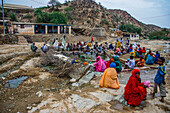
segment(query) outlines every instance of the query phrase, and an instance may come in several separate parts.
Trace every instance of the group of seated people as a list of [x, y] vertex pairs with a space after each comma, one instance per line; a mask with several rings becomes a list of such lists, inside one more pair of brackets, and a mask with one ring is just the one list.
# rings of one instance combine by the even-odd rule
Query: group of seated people
[[[95, 67], [97, 72], [104, 72], [99, 82], [99, 86], [102, 87], [114, 89], [119, 89], [119, 82], [117, 74], [118, 73], [120, 68], [119, 65], [115, 65], [120, 63], [120, 61], [118, 61], [118, 57], [116, 55], [107, 62], [101, 59], [102, 58], [98, 56], [96, 59], [96, 62], [94, 64]], [[146, 81], [142, 83], [141, 84], [140, 73], [139, 69], [134, 69], [132, 72], [132, 74], [127, 83], [125, 88], [124, 97], [128, 104], [132, 106], [136, 106], [140, 104], [146, 97], [147, 92], [146, 89], [146, 88], [150, 86], [150, 81]]]
[[160, 54], [157, 50], [155, 56], [150, 50], [146, 55], [142, 55], [141, 53], [139, 60], [134, 60], [134, 56], [130, 56], [130, 59], [127, 60], [125, 64], [125, 68], [129, 68], [132, 69], [136, 66], [137, 67], [143, 67], [145, 64], [152, 65], [155, 63], [157, 64], [159, 57], [160, 59]]
[[[105, 51], [110, 50], [114, 50], [116, 55], [113, 56], [108, 62], [104, 61], [100, 56], [96, 55], [96, 60], [94, 64], [95, 68], [95, 71], [99, 72], [103, 72], [103, 74], [100, 80], [99, 85], [101, 87], [103, 87], [115, 89], [119, 89], [120, 85], [119, 87], [118, 73], [120, 73], [122, 69], [120, 61], [118, 56], [117, 55], [121, 55], [123, 54], [130, 53], [131, 55], [130, 57], [125, 64], [125, 68], [128, 68], [133, 69], [132, 74], [129, 79], [125, 87], [124, 97], [128, 104], [132, 106], [136, 106], [140, 104], [146, 97], [147, 92], [146, 90], [150, 85], [150, 81], [146, 81], [142, 83], [141, 82], [139, 69], [134, 69], [136, 65], [138, 67], [142, 67], [146, 64], [150, 64], [157, 63], [159, 58], [160, 58], [160, 53], [157, 51], [155, 56], [150, 50], [147, 54], [144, 46], [142, 49], [139, 45], [134, 44], [133, 46], [131, 43], [129, 47], [129, 42], [126, 43], [125, 47], [123, 47], [123, 43], [121, 38], [120, 42], [118, 39], [117, 41], [114, 48], [112, 44], [108, 45], [106, 42], [104, 45], [100, 44], [100, 45], [96, 42], [93, 46], [93, 43], [88, 43], [84, 42], [80, 43], [80, 42], [76, 44], [68, 43], [65, 49], [68, 51], [80, 51], [94, 53], [94, 52], [98, 53], [102, 53]], [[45, 43], [41, 49], [45, 54], [47, 52], [48, 48], [46, 44]], [[38, 49], [35, 45], [35, 43], [31, 44], [31, 49], [34, 53]], [[83, 60], [86, 58], [82, 55], [78, 54], [79, 57]], [[53, 44], [53, 46], [59, 46], [57, 41], [56, 43], [56, 40]], [[77, 63], [79, 61], [74, 59], [71, 64]], [[134, 57], [140, 59], [138, 60], [134, 60]]]
[[98, 56], [97, 57], [95, 63], [94, 62], [95, 70], [98, 72], [103, 72], [108, 68], [109, 68], [111, 63], [114, 64], [115, 67], [114, 68], [116, 69], [117, 73], [120, 73], [122, 69], [121, 64], [118, 58], [118, 56], [115, 56], [112, 58], [107, 62], [100, 58], [102, 57]]
[[[41, 48], [41, 49], [45, 54], [48, 50], [48, 46], [46, 44], [45, 42]], [[37, 51], [38, 47], [34, 45], [36, 44], [34, 43], [32, 43], [31, 48], [32, 52], [36, 53], [35, 52]]]

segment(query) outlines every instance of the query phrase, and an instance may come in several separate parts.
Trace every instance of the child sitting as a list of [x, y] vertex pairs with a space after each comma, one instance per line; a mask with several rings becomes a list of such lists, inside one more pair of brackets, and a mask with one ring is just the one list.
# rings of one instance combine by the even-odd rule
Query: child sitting
[[133, 56], [130, 56], [130, 60], [128, 60], [125, 64], [125, 69], [128, 68], [133, 69], [135, 66], [135, 59], [134, 61]]

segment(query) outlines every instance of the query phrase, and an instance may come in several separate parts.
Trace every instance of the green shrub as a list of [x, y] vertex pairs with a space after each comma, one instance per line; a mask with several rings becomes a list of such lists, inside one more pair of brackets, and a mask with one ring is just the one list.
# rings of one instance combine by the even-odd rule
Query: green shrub
[[66, 13], [65, 16], [68, 20], [73, 20], [73, 18], [70, 14]]
[[32, 17], [32, 15], [28, 14], [24, 16], [23, 19], [31, 19]]
[[36, 17], [36, 22], [39, 23], [47, 23], [62, 24], [67, 24], [67, 18], [64, 16], [67, 15], [59, 12], [47, 13], [49, 12], [41, 12], [43, 13], [38, 13], [38, 15]]
[[61, 24], [67, 24], [67, 20], [64, 15], [63, 13], [57, 12], [53, 12], [55, 13], [51, 13], [50, 16], [51, 18], [50, 23]]
[[10, 20], [13, 21], [17, 21], [16, 14], [11, 12], [9, 15]]
[[149, 39], [152, 40], [157, 39], [170, 40], [170, 37], [165, 36], [167, 35], [166, 31], [156, 31], [149, 34]]
[[103, 23], [107, 25], [109, 25], [109, 23], [107, 19], [103, 19], [105, 20], [102, 20], [102, 24]]
[[63, 10], [65, 11], [73, 11], [74, 9], [74, 7], [68, 7]]
[[123, 31], [124, 30], [125, 30], [131, 33], [136, 33], [140, 35], [141, 37], [142, 33], [141, 35], [142, 29], [138, 27], [137, 27], [132, 24], [128, 24], [130, 23], [123, 25], [122, 25], [118, 28]]
[[42, 10], [41, 9], [37, 9], [34, 13], [34, 14], [39, 15], [37, 14], [42, 14]]

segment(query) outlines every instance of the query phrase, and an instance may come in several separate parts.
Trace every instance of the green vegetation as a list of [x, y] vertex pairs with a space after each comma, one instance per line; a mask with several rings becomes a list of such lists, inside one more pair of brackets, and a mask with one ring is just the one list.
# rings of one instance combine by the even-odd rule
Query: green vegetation
[[55, 5], [56, 7], [57, 11], [59, 6], [60, 8], [61, 4], [58, 0], [50, 0], [49, 3], [50, 4], [52, 4], [52, 11], [54, 8]]
[[41, 23], [47, 23], [62, 24], [67, 24], [67, 20], [63, 13], [57, 12], [50, 13], [46, 12], [41, 12], [43, 13], [38, 13], [36, 20], [36, 22]]
[[65, 11], [73, 11], [74, 9], [74, 7], [68, 7], [63, 10]]
[[49, 6], [44, 6], [42, 7], [36, 8], [40, 10], [44, 9], [49, 8]]
[[143, 35], [141, 34], [142, 30], [142, 29], [133, 25], [134, 24], [128, 24], [130, 23], [123, 25], [122, 25], [118, 28], [123, 31], [123, 30], [127, 30], [125, 31], [132, 33], [136, 33], [140, 35]]
[[170, 37], [167, 37], [169, 33], [169, 31], [167, 31], [164, 29], [161, 31], [156, 31], [149, 34], [149, 39], [152, 40], [157, 39], [170, 40]]
[[32, 17], [32, 15], [28, 14], [24, 16], [23, 19], [31, 19]]
[[69, 13], [65, 13], [65, 17], [69, 20], [72, 20], [73, 18]]
[[13, 21], [17, 21], [16, 14], [11, 12], [9, 15], [10, 20]]
[[42, 14], [42, 10], [41, 9], [37, 9], [34, 13], [36, 15]]
[[67, 24], [67, 20], [64, 15], [63, 13], [57, 12], [53, 12], [55, 13], [51, 13], [50, 16], [51, 18], [50, 23], [61, 24]]
[[103, 19], [101, 23], [103, 23], [107, 25], [109, 25], [109, 23], [107, 19], [104, 19], [104, 21]]

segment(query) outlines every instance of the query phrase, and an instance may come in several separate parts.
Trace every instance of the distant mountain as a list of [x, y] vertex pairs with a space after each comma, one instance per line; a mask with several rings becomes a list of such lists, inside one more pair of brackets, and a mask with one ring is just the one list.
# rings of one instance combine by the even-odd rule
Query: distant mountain
[[[69, 25], [70, 23], [73, 27], [73, 30], [76, 30], [80, 32], [83, 31], [84, 33], [82, 34], [86, 35], [90, 35], [89, 31], [90, 31], [95, 27], [104, 27], [108, 33], [110, 32], [109, 29], [110, 27], [115, 28], [117, 28], [119, 22], [119, 26], [122, 24], [130, 23], [138, 27], [142, 28], [142, 32], [145, 33], [149, 33], [155, 31], [159, 31], [163, 29], [159, 27], [154, 25], [147, 25], [139, 21], [133, 17], [128, 13], [126, 11], [114, 9], [107, 9], [99, 3], [99, 4], [92, 0], [74, 0], [65, 3], [60, 6], [62, 7], [59, 7], [59, 11], [62, 12], [67, 13], [65, 14], [69, 17], [68, 22]], [[41, 11], [46, 11], [51, 12], [51, 6], [50, 8], [46, 8]]]

